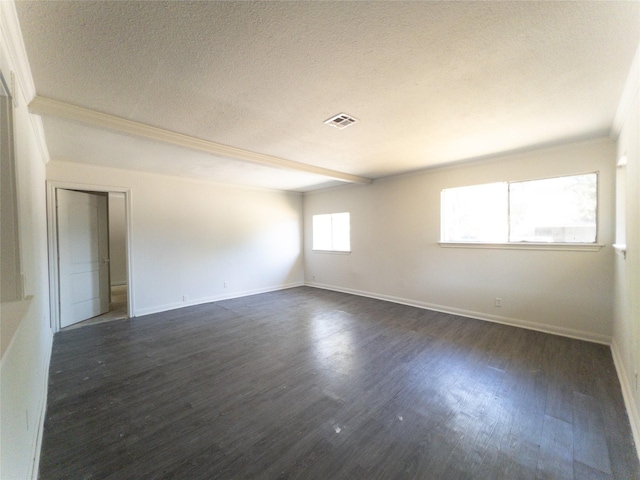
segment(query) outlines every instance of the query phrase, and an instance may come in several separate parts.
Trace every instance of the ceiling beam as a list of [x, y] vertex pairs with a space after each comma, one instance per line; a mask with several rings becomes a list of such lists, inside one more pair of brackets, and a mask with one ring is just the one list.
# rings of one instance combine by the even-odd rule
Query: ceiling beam
[[367, 178], [259, 153], [230, 146], [198, 138], [111, 115], [45, 97], [35, 96], [29, 105], [29, 111], [33, 114], [45, 116], [53, 116], [70, 120], [96, 127], [191, 149], [215, 155], [268, 166], [299, 171], [306, 173], [315, 174], [341, 181], [351, 183], [369, 184], [373, 181]]

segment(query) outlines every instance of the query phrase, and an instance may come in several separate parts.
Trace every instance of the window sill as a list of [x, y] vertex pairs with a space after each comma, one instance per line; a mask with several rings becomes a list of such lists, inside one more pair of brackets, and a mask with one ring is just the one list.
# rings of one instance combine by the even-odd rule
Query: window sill
[[350, 251], [330, 250], [320, 250], [312, 249], [312, 252], [316, 253], [327, 254], [347, 255], [348, 255], [352, 252]]
[[627, 247], [626, 244], [614, 244], [612, 245], [617, 254], [623, 255], [622, 256], [625, 260], [626, 258]]
[[535, 243], [531, 242], [513, 243], [487, 243], [465, 242], [438, 242], [441, 248], [465, 248], [488, 249], [528, 250], [572, 251], [591, 252], [599, 251], [605, 245], [601, 244], [587, 244], [565, 243]]

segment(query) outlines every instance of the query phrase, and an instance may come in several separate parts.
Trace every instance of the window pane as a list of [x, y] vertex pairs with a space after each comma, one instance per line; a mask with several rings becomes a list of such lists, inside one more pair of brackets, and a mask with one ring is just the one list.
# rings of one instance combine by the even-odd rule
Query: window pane
[[510, 192], [510, 242], [594, 243], [596, 237], [597, 173], [514, 183], [509, 184]]
[[506, 242], [508, 230], [507, 183], [494, 183], [489, 184], [455, 188], [443, 190], [441, 197], [442, 241], [449, 242]]
[[313, 250], [331, 250], [332, 246], [331, 221], [331, 215], [313, 215]]
[[338, 213], [332, 215], [333, 241], [333, 250], [344, 251], [350, 251], [350, 213]]
[[350, 214], [347, 212], [343, 213], [317, 215], [313, 215], [313, 250], [338, 251], [350, 252]]

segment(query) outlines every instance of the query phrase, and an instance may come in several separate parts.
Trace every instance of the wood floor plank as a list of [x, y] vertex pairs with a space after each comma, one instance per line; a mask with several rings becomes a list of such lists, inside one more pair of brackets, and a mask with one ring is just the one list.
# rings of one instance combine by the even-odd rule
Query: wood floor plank
[[389, 479], [604, 478], [619, 479], [640, 478], [640, 469], [611, 356], [604, 346], [341, 293], [305, 287], [206, 304], [132, 319], [92, 325], [58, 333], [54, 339], [39, 478], [166, 479]]
[[603, 418], [600, 409], [599, 402], [592, 396], [574, 392], [574, 420], [573, 424], [574, 430], [574, 456], [575, 460], [600, 471], [607, 474], [612, 474], [611, 465], [606, 438]]
[[[578, 480], [611, 480], [614, 478], [613, 475], [605, 473], [601, 471], [584, 464], [576, 460], [574, 463], [574, 478]], [[626, 477], [629, 478], [635, 478], [633, 477]], [[623, 477], [617, 477], [620, 478], [625, 478]]]
[[576, 389], [576, 385], [572, 380], [573, 377], [572, 370], [574, 363], [573, 358], [570, 356], [571, 350], [567, 348], [565, 339], [558, 337], [550, 337], [547, 343], [543, 363], [543, 369], [549, 380], [546, 403], [545, 414], [568, 423], [572, 425], [573, 419], [573, 393]]
[[573, 429], [571, 424], [550, 416], [545, 416], [542, 434], [542, 439], [540, 447], [540, 454], [537, 467], [537, 473], [536, 478], [540, 479], [567, 478], [573, 478]]

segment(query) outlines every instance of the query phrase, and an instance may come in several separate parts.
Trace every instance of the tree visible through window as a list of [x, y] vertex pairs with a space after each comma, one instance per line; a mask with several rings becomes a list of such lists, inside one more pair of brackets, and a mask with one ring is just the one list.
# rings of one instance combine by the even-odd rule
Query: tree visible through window
[[512, 243], [524, 242], [547, 243], [595, 243], [597, 234], [597, 173], [592, 173], [529, 181], [507, 182], [446, 189], [441, 192], [441, 238], [443, 242]]

